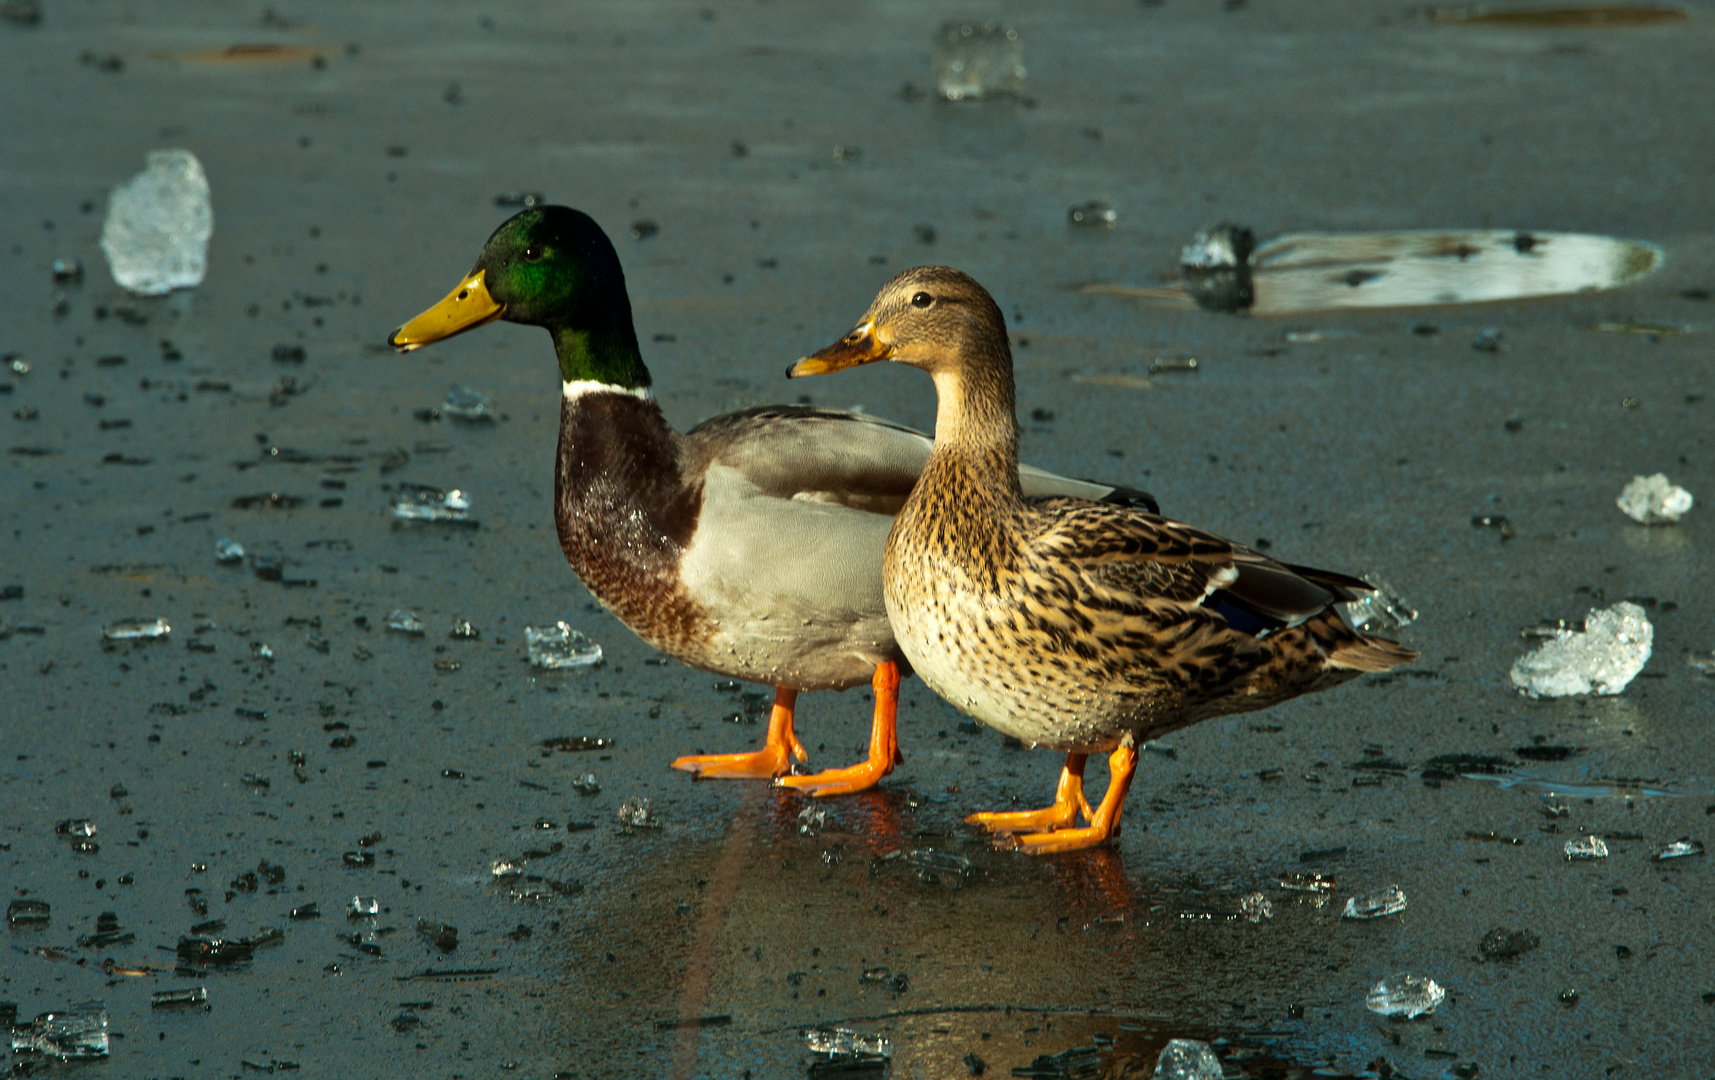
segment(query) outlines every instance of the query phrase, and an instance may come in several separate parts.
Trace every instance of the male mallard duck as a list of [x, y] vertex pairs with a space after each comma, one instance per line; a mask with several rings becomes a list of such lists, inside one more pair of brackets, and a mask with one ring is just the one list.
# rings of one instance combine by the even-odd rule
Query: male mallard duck
[[[882, 359], [909, 364], [931, 373], [939, 400], [933, 453], [888, 536], [883, 567], [884, 596], [900, 649], [925, 683], [961, 710], [1027, 743], [1069, 752], [1054, 804], [1038, 812], [975, 814], [970, 821], [1016, 836], [1017, 847], [1035, 853], [1077, 850], [1115, 836], [1140, 743], [1212, 717], [1257, 709], [1415, 659], [1416, 652], [1353, 631], [1333, 607], [1370, 587], [1346, 575], [1280, 563], [1239, 545], [1149, 512], [1070, 497], [1028, 502], [1016, 480], [1018, 439], [1012, 365], [1003, 315], [989, 294], [971, 278], [951, 268], [923, 266], [888, 281], [853, 332], [788, 370], [794, 376], [820, 374]], [[1109, 790], [1093, 812], [1081, 791], [1086, 754], [1111, 750]], [[1090, 824], [1073, 828], [1080, 810]]]
[[[518, 213], [492, 233], [473, 269], [445, 299], [396, 331], [388, 341], [404, 353], [497, 319], [545, 327], [553, 338], [562, 377], [562, 403], [554, 517], [565, 557], [593, 595], [646, 642], [675, 659], [715, 674], [772, 685], [776, 692], [765, 744], [754, 753], [680, 757], [672, 766], [705, 777], [780, 777], [779, 783], [825, 795], [866, 790], [888, 773], [900, 758], [895, 726], [900, 657], [882, 600], [881, 553], [891, 523], [930, 454], [929, 437], [873, 417], [810, 407], [767, 405], [716, 417], [681, 435], [668, 424], [650, 391], [651, 377], [641, 358], [622, 270], [611, 241], [589, 216], [566, 207], [544, 206]], [[800, 690], [845, 689], [870, 679], [877, 695], [868, 761], [809, 776], [782, 776], [806, 753], [793, 732], [795, 697]], [[1154, 504], [1142, 492], [1070, 480], [1026, 468], [1016, 482], [1029, 491]]]

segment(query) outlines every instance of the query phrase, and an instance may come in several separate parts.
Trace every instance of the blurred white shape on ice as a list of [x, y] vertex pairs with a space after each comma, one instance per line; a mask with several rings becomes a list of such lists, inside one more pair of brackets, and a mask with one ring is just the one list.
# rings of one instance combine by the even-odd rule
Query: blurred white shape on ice
[[1693, 497], [1688, 491], [1671, 483], [1663, 473], [1657, 473], [1648, 477], [1636, 476], [1623, 488], [1616, 502], [1617, 506], [1633, 520], [1644, 525], [1668, 524], [1675, 523], [1693, 506]]
[[1587, 694], [1618, 695], [1645, 666], [1652, 652], [1653, 630], [1641, 606], [1623, 601], [1611, 607], [1589, 612], [1583, 633], [1556, 629], [1555, 636], [1535, 651], [1517, 660], [1511, 670], [1511, 679], [1521, 692], [1533, 697], [1560, 697]]
[[145, 170], [112, 191], [100, 242], [116, 284], [138, 295], [161, 295], [178, 288], [193, 288], [202, 282], [206, 273], [207, 250], [213, 227], [209, 185], [199, 161], [189, 150], [149, 151]]

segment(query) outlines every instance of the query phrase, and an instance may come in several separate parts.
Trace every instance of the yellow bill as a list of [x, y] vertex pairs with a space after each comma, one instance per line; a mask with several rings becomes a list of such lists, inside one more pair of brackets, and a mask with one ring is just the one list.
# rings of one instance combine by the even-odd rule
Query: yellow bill
[[441, 301], [402, 326], [389, 337], [388, 342], [401, 354], [447, 338], [494, 320], [505, 314], [506, 308], [490, 295], [485, 282], [486, 270], [477, 270], [465, 279]]
[[876, 336], [874, 320], [869, 320], [861, 324], [839, 341], [805, 358], [788, 368], [786, 375], [791, 378], [831, 373], [862, 364], [889, 359], [893, 356], [893, 346], [883, 342]]

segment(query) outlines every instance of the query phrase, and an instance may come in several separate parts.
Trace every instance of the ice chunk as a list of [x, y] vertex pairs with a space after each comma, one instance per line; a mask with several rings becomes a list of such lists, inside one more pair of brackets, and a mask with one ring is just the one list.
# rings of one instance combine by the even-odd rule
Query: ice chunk
[[381, 904], [378, 897], [366, 897], [354, 895], [349, 902], [347, 908], [347, 918], [369, 918], [378, 917], [381, 911]]
[[1229, 223], [1220, 223], [1198, 231], [1181, 252], [1181, 275], [1186, 289], [1199, 306], [1208, 310], [1231, 312], [1249, 308], [1254, 301], [1254, 285], [1251, 256], [1255, 246], [1255, 234], [1247, 228]]
[[151, 1008], [166, 1008], [190, 1005], [206, 1004], [208, 995], [205, 987], [199, 986], [190, 988], [177, 989], [154, 992], [150, 994]]
[[660, 828], [660, 822], [654, 817], [651, 800], [646, 797], [638, 797], [634, 796], [623, 803], [617, 810], [617, 815], [622, 823], [628, 828]]
[[13, 926], [47, 925], [51, 919], [51, 909], [48, 902], [34, 899], [15, 899], [9, 903], [6, 914], [8, 923]]
[[1366, 895], [1349, 898], [1340, 916], [1344, 919], [1374, 919], [1404, 911], [1407, 906], [1407, 899], [1402, 889], [1396, 884]]
[[471, 521], [469, 516], [470, 498], [459, 489], [443, 490], [420, 485], [401, 485], [401, 490], [392, 499], [394, 517], [401, 520], [454, 523], [466, 523]]
[[1681, 838], [1666, 845], [1655, 857], [1657, 861], [1662, 861], [1693, 856], [1699, 856], [1704, 854], [1704, 846], [1701, 842], [1687, 838]]
[[1385, 1016], [1399, 1016], [1409, 1019], [1433, 1013], [1445, 998], [1445, 990], [1432, 979], [1401, 973], [1380, 981], [1368, 992], [1365, 1005], [1372, 1011]]
[[1222, 1065], [1209, 1044], [1194, 1039], [1171, 1039], [1162, 1050], [1158, 1058], [1152, 1080], [1220, 1080], [1224, 1076]]
[[403, 609], [399, 609], [390, 613], [387, 622], [387, 629], [419, 637], [425, 633], [424, 625], [413, 611]]
[[587, 772], [574, 778], [570, 783], [574, 791], [583, 796], [592, 796], [600, 793], [600, 784], [595, 774]]
[[1117, 210], [1111, 203], [1100, 200], [1094, 200], [1071, 207], [1068, 212], [1069, 224], [1092, 229], [1113, 229], [1117, 224]]
[[906, 856], [906, 862], [917, 868], [919, 880], [926, 884], [941, 884], [953, 889], [960, 889], [975, 870], [969, 859], [951, 852], [928, 848], [911, 850]]
[[941, 96], [951, 102], [1021, 92], [1026, 72], [1023, 62], [1023, 45], [1018, 33], [1010, 26], [994, 23], [947, 22], [935, 37], [936, 90]]
[[1272, 918], [1274, 913], [1272, 905], [1263, 892], [1257, 891], [1242, 897], [1239, 902], [1239, 914], [1252, 923], [1259, 923], [1263, 920]]
[[1622, 602], [1604, 610], [1590, 610], [1583, 633], [1561, 630], [1534, 652], [1518, 659], [1511, 669], [1512, 683], [1530, 697], [1560, 697], [1585, 694], [1612, 695], [1620, 693], [1646, 664], [1652, 652], [1653, 629], [1642, 608], [1629, 602]]
[[1715, 677], [1715, 652], [1704, 654], [1692, 654], [1687, 657], [1687, 664], [1701, 674], [1707, 677]]
[[1623, 488], [1616, 502], [1617, 506], [1631, 518], [1640, 524], [1651, 525], [1676, 523], [1693, 505], [1693, 497], [1688, 491], [1671, 483], [1663, 473], [1657, 473], [1648, 477], [1636, 476]]
[[1363, 576], [1375, 591], [1359, 599], [1342, 605], [1349, 623], [1357, 630], [1383, 631], [1402, 628], [1416, 621], [1419, 613], [1393, 588], [1379, 577], [1373, 574]]
[[836, 1027], [832, 1029], [817, 1029], [807, 1030], [801, 1033], [810, 1052], [828, 1055], [832, 1059], [843, 1061], [865, 1060], [876, 1061], [886, 1061], [891, 1059], [893, 1049], [891, 1040], [882, 1035], [864, 1035], [849, 1029]]
[[215, 547], [215, 555], [217, 562], [224, 564], [233, 564], [242, 562], [245, 557], [245, 550], [239, 542], [224, 537], [217, 540]]
[[73, 1006], [69, 1009], [41, 1014], [28, 1024], [13, 1026], [11, 1036], [11, 1047], [14, 1054], [34, 1053], [63, 1060], [86, 1060], [104, 1058], [109, 1054], [108, 1015], [101, 1001], [91, 1001]]
[[1583, 861], [1607, 858], [1609, 853], [1606, 843], [1599, 837], [1592, 835], [1586, 835], [1574, 840], [1567, 840], [1563, 846], [1565, 857], [1570, 861]]
[[827, 812], [825, 808], [812, 806], [807, 806], [798, 814], [797, 825], [799, 835], [812, 836], [818, 835], [825, 827], [827, 820]]
[[549, 626], [525, 627], [524, 632], [529, 662], [535, 667], [545, 669], [561, 669], [591, 666], [603, 660], [603, 648], [579, 631], [572, 629], [564, 620]]
[[103, 635], [107, 640], [143, 640], [163, 637], [171, 633], [170, 625], [165, 618], [150, 619], [130, 619], [117, 621], [104, 628]]
[[467, 385], [460, 384], [448, 391], [441, 409], [442, 415], [466, 422], [477, 423], [493, 423], [496, 418], [490, 399]]
[[145, 170], [111, 193], [100, 243], [115, 281], [123, 288], [140, 295], [162, 295], [174, 289], [200, 285], [206, 272], [207, 249], [213, 226], [209, 184], [197, 158], [188, 150], [149, 151]]

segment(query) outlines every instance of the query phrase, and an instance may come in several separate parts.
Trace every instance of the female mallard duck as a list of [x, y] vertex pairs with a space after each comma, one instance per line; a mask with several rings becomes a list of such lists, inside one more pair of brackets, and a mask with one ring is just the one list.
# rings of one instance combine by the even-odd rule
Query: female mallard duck
[[[565, 557], [593, 595], [647, 643], [680, 661], [720, 675], [773, 685], [775, 697], [766, 741], [759, 752], [681, 757], [672, 766], [705, 777], [780, 777], [779, 783], [824, 795], [866, 790], [900, 762], [895, 723], [900, 659], [882, 598], [881, 553], [891, 523], [930, 454], [928, 436], [867, 416], [809, 407], [769, 406], [718, 416], [681, 435], [669, 425], [650, 392], [651, 377], [641, 358], [620, 262], [610, 240], [590, 217], [571, 208], [550, 206], [528, 209], [503, 223], [489, 239], [473, 269], [445, 299], [396, 331], [388, 340], [404, 353], [497, 319], [545, 327], [552, 336], [563, 380], [554, 518]], [[870, 678], [877, 695], [868, 761], [808, 776], [782, 776], [806, 753], [793, 733], [795, 697], [800, 690], [847, 689]], [[1146, 494], [1024, 470], [1016, 481], [1032, 492], [1153, 504]]]
[[[884, 359], [928, 370], [939, 396], [934, 449], [887, 540], [883, 571], [886, 604], [900, 649], [924, 682], [961, 710], [1029, 744], [1069, 752], [1054, 804], [1037, 812], [977, 814], [969, 820], [1016, 836], [1016, 845], [1033, 853], [1077, 850], [1115, 836], [1140, 743], [1212, 717], [1257, 709], [1415, 659], [1416, 653], [1351, 630], [1333, 607], [1369, 586], [1345, 575], [1278, 563], [1242, 546], [1149, 512], [1070, 497], [1027, 502], [1016, 479], [1018, 437], [1011, 356], [1002, 313], [988, 293], [966, 274], [940, 266], [909, 270], [887, 283], [851, 334], [792, 367], [789, 376], [820, 374]], [[1110, 750], [1111, 783], [1093, 812], [1081, 791], [1086, 754]], [[1073, 828], [1080, 810], [1090, 823]]]

